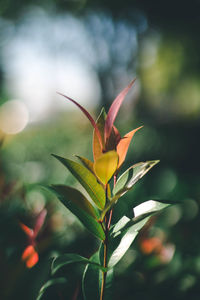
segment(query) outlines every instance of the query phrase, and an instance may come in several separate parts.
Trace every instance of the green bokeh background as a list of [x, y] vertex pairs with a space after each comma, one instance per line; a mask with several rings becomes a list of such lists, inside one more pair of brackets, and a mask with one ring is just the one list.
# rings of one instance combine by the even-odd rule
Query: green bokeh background
[[[16, 33], [27, 11], [39, 7], [48, 15], [52, 14], [58, 17], [66, 13], [76, 18], [86, 25], [87, 31], [101, 58], [101, 52], [98, 48], [98, 41], [104, 41], [109, 53], [107, 63], [100, 59], [94, 67], [101, 89], [101, 99], [91, 113], [97, 116], [101, 106], [108, 107], [117, 94], [136, 73], [137, 83], [127, 102], [123, 106], [116, 121], [117, 128], [123, 134], [141, 125], [145, 125], [135, 136], [129, 150], [127, 160], [123, 170], [134, 163], [147, 160], [160, 159], [160, 163], [145, 176], [128, 195], [122, 197], [115, 210], [114, 218], [117, 218], [117, 210], [123, 208], [123, 201], [129, 201], [134, 198], [136, 203], [151, 199], [162, 199], [177, 203], [152, 220], [151, 225], [142, 231], [123, 259], [116, 268], [113, 290], [113, 299], [141, 300], [162, 299], [199, 299], [200, 261], [200, 189], [199, 160], [200, 146], [199, 136], [200, 122], [200, 77], [199, 2], [171, 1], [164, 2], [156, 1], [100, 1], [96, 0], [62, 1], [12, 1], [0, 1], [0, 16], [2, 20], [11, 22]], [[92, 158], [92, 129], [89, 123], [78, 110], [66, 111], [55, 114], [43, 122], [34, 123], [17, 135], [5, 135], [1, 132], [2, 142], [0, 156], [0, 300], [34, 300], [43, 284], [51, 278], [50, 267], [53, 257], [60, 254], [74, 252], [90, 258], [99, 244], [44, 186], [54, 183], [63, 183], [78, 186], [68, 171], [52, 157], [51, 153], [70, 158], [75, 154]], [[19, 225], [20, 221], [33, 228], [37, 213], [45, 207], [48, 213], [43, 227], [37, 239], [37, 244], [40, 260], [33, 269], [27, 269], [21, 260], [22, 253], [28, 240]], [[53, 287], [48, 292], [47, 299], [81, 299], [80, 284], [82, 268], [75, 265], [61, 271], [57, 276], [67, 277], [67, 282]], [[3, 67], [2, 55], [0, 58], [0, 106], [9, 99], [5, 85], [6, 80]], [[90, 27], [87, 23], [87, 15], [99, 17], [103, 30], [100, 34], [97, 27]], [[144, 245], [152, 242], [152, 238], [156, 238], [162, 246], [162, 255], [159, 247], [148, 253]], [[130, 28], [136, 32], [137, 47], [129, 43]], [[111, 24], [115, 34], [106, 36], [106, 24]], [[5, 36], [6, 27], [2, 26], [0, 34]]]

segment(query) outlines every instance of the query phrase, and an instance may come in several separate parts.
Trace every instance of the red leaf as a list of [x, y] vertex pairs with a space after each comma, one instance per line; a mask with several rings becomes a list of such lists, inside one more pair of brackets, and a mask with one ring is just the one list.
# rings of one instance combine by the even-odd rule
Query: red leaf
[[101, 145], [101, 148], [103, 148], [102, 144], [101, 135], [97, 126], [94, 120], [87, 110], [81, 106], [81, 105], [71, 98], [58, 92], [58, 94], [66, 98], [72, 102], [77, 106], [79, 107], [79, 108], [85, 115], [89, 120], [91, 123], [98, 137], [100, 145]]
[[34, 234], [34, 233], [33, 229], [31, 229], [27, 226], [22, 223], [20, 223], [20, 226], [22, 229], [26, 234], [29, 238], [32, 238]]
[[129, 146], [130, 143], [132, 138], [136, 131], [137, 131], [143, 127], [144, 126], [141, 126], [137, 128], [126, 134], [120, 141], [117, 146], [117, 152], [119, 156], [118, 170], [124, 161], [126, 157], [126, 156]]
[[113, 127], [114, 122], [121, 105], [125, 97], [130, 89], [134, 83], [136, 79], [133, 79], [130, 84], [123, 90], [122, 91], [116, 98], [112, 104], [110, 108], [106, 119], [105, 126], [105, 136], [104, 134], [105, 140], [105, 144], [107, 140], [108, 140], [111, 133], [111, 131]]

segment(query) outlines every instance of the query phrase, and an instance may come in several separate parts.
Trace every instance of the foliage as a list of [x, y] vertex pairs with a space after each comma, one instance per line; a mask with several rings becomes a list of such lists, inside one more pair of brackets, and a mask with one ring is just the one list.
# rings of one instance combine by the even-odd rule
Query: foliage
[[[91, 123], [94, 129], [93, 136], [93, 162], [83, 157], [77, 157], [82, 164], [56, 155], [52, 155], [61, 162], [72, 174], [79, 182], [88, 194], [88, 197], [76, 189], [66, 185], [53, 185], [49, 188], [55, 192], [57, 196], [67, 209], [69, 209], [92, 234], [100, 240], [99, 250], [88, 259], [77, 254], [69, 253], [54, 259], [52, 266], [52, 275], [54, 275], [65, 267], [72, 264], [80, 264], [85, 265], [85, 269], [82, 281], [82, 288], [83, 298], [87, 300], [91, 299], [110, 299], [112, 290], [113, 274], [114, 268], [123, 257], [138, 234], [141, 229], [149, 221], [151, 216], [157, 212], [169, 206], [169, 204], [153, 200], [146, 201], [137, 205], [133, 199], [132, 204], [132, 215], [130, 218], [122, 214], [118, 222], [114, 223], [112, 221], [113, 210], [116, 204], [121, 201], [121, 197], [134, 187], [137, 182], [155, 165], [160, 161], [156, 160], [138, 163], [128, 168], [117, 180], [121, 167], [125, 160], [130, 143], [134, 135], [142, 126], [135, 129], [122, 137], [114, 124], [117, 114], [124, 99], [129, 90], [136, 80], [133, 80], [116, 98], [112, 104], [107, 115], [103, 107], [96, 123], [90, 114], [79, 104], [75, 100], [63, 95], [66, 98], [74, 103], [84, 113]], [[63, 281], [63, 279], [56, 277], [43, 286], [38, 299], [42, 299], [48, 287]]]

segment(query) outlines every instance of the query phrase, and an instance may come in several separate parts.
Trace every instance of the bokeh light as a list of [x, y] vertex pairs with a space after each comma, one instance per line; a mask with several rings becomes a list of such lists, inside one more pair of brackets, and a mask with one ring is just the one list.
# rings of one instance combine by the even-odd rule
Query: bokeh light
[[6, 134], [16, 134], [24, 130], [24, 129], [28, 123], [29, 119], [29, 115], [28, 110], [25, 104], [22, 102], [18, 100], [10, 100], [3, 104], [0, 108], [0, 129]]

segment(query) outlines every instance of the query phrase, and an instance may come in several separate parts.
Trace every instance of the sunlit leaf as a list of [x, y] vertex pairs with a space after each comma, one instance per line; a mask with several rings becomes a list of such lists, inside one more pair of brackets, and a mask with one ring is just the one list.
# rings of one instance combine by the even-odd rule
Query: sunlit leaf
[[[149, 217], [147, 217], [139, 221], [134, 224], [132, 224], [124, 230], [123, 231], [124, 226], [126, 226], [132, 220], [126, 217], [123, 217], [123, 220], [120, 220], [114, 227], [109, 236], [109, 244], [107, 256], [108, 258], [108, 266], [109, 268], [113, 268], [121, 259], [127, 251], [138, 234], [139, 230], [144, 226], [149, 219]], [[103, 247], [104, 246], [101, 246], [100, 253], [100, 260], [102, 264], [104, 254]]]
[[94, 169], [95, 173], [101, 182], [106, 185], [111, 178], [115, 172], [117, 168], [118, 162], [118, 155], [116, 151], [110, 151], [101, 155], [101, 157], [97, 159], [94, 163]]
[[172, 203], [162, 202], [153, 200], [149, 200], [140, 204], [133, 208], [133, 212], [134, 218], [131, 219], [126, 216], [123, 216], [114, 226], [112, 230], [112, 235], [115, 236], [120, 232], [120, 233], [127, 229], [133, 225], [138, 224], [142, 225], [142, 220], [150, 217], [156, 213], [170, 206], [171, 204]]
[[136, 164], [132, 166], [123, 173], [119, 178], [113, 190], [113, 194], [119, 196], [117, 197], [121, 197], [123, 195], [134, 186], [135, 183], [140, 179], [154, 166], [159, 162], [159, 160], [155, 160], [153, 161], [141, 162]]
[[85, 167], [78, 163], [65, 158], [60, 157], [56, 155], [52, 155], [55, 157], [63, 164], [64, 164], [75, 177], [85, 189], [99, 209], [103, 209], [105, 205], [105, 193], [103, 187], [97, 181], [96, 177]]
[[98, 211], [94, 209], [87, 199], [78, 191], [73, 188], [63, 185], [53, 185], [53, 186], [49, 188], [55, 192], [56, 192], [57, 196], [64, 205], [76, 216], [91, 233], [102, 240], [104, 240], [105, 236], [104, 232], [100, 223], [98, 223], [97, 219], [99, 215], [98, 216]]
[[126, 157], [127, 152], [129, 147], [130, 141], [131, 143], [132, 138], [137, 131], [143, 127], [144, 126], [141, 126], [137, 128], [126, 134], [119, 142], [117, 146], [117, 152], [119, 156], [119, 159], [118, 168], [120, 168]]
[[60, 93], [57, 93], [60, 95], [64, 97], [74, 103], [85, 115], [89, 120], [91, 123], [95, 131], [102, 149], [103, 149], [103, 143], [102, 145], [101, 135], [97, 126], [94, 120], [87, 110], [81, 106], [81, 105], [71, 98], [67, 96]]
[[164, 209], [171, 205], [171, 203], [163, 202], [153, 200], [149, 200], [140, 204], [133, 208], [133, 211], [135, 218], [138, 218], [145, 214], [154, 213]]
[[76, 155], [76, 156], [82, 163], [87, 169], [93, 173], [94, 173], [93, 166], [93, 162], [88, 159], [81, 156]]
[[[150, 200], [136, 206], [133, 210], [135, 217], [131, 219], [125, 216], [124, 216], [114, 225], [110, 234], [109, 243], [108, 263], [108, 267], [114, 267], [120, 260], [129, 248], [132, 243], [136, 237], [141, 228], [146, 224], [151, 216], [156, 213], [170, 206], [170, 203], [156, 201], [154, 200]], [[103, 251], [101, 248], [101, 258], [103, 255]]]
[[108, 112], [108, 113], [105, 124], [105, 132], [104, 134], [105, 144], [108, 139], [109, 139], [113, 126], [115, 119], [122, 103], [125, 97], [132, 86], [134, 84], [135, 80], [135, 79], [123, 90], [122, 91], [116, 98], [112, 104]]
[[41, 288], [39, 292], [39, 294], [36, 300], [46, 300], [48, 297], [48, 295], [45, 295], [48, 289], [49, 290], [57, 286], [61, 286], [65, 284], [66, 284], [67, 280], [66, 278], [56, 278], [51, 280], [50, 280], [45, 283]]
[[98, 263], [94, 262], [94, 261], [81, 256], [77, 254], [70, 253], [59, 256], [53, 260], [51, 270], [53, 275], [61, 268], [73, 263], [89, 264], [93, 264], [95, 268], [99, 269], [100, 270], [104, 271], [107, 270]]
[[159, 160], [155, 160], [153, 161], [141, 162], [134, 165], [128, 169], [119, 177], [113, 190], [113, 196], [111, 200], [107, 203], [104, 209], [101, 214], [101, 219], [103, 219], [107, 211], [116, 203], [118, 199], [122, 196], [136, 184], [138, 180], [142, 178], [151, 168], [159, 162]]

